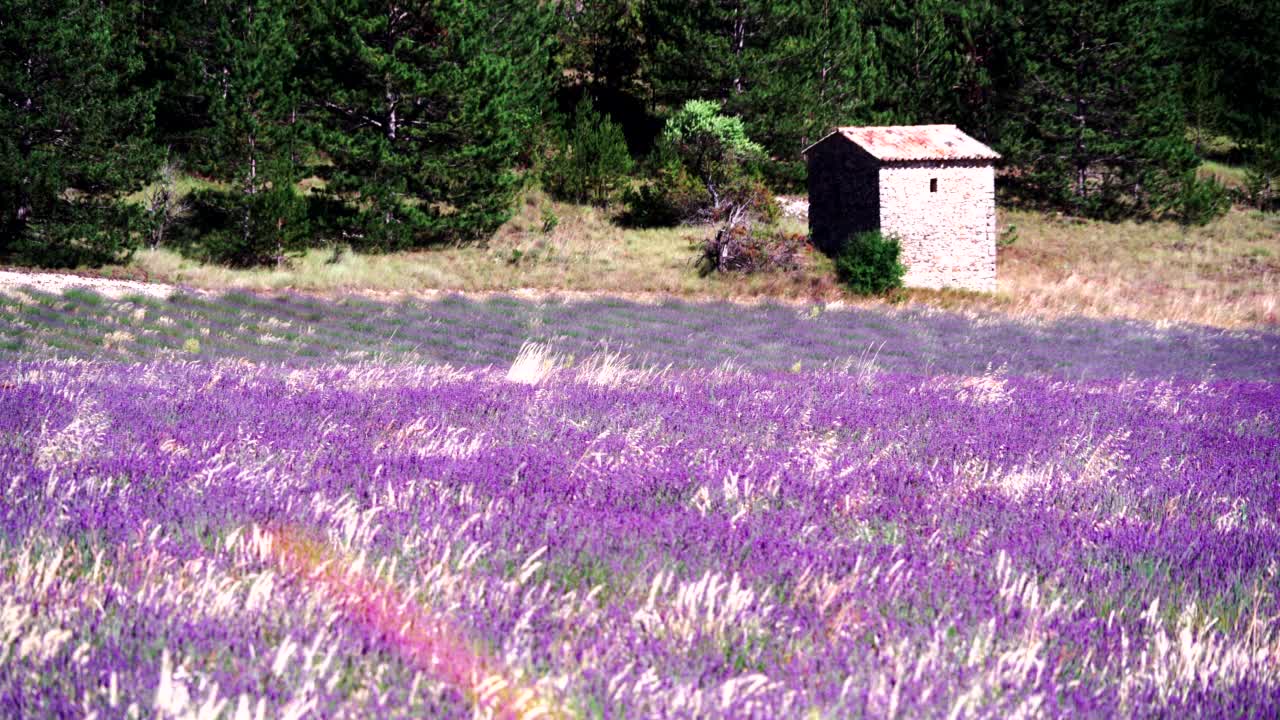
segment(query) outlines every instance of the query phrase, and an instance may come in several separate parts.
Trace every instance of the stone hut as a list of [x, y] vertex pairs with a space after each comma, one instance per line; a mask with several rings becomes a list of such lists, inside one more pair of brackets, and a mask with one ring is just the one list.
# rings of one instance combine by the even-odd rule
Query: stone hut
[[841, 127], [804, 150], [808, 166], [810, 232], [816, 247], [834, 253], [850, 235], [876, 229], [900, 239], [907, 286], [932, 288], [950, 287], [992, 292], [996, 285], [995, 271], [996, 237], [994, 189], [994, 164], [1001, 156], [952, 125], [922, 125], [918, 126]]

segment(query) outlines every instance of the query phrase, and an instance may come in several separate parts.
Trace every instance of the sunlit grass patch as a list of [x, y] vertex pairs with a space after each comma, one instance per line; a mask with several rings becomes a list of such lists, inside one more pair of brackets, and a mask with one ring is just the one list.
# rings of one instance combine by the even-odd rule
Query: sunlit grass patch
[[1211, 178], [1228, 188], [1242, 188], [1246, 185], [1248, 172], [1246, 168], [1241, 166], [1228, 164], [1212, 160], [1207, 160], [1201, 164], [1197, 174], [1203, 178]]
[[961, 297], [933, 296], [945, 306], [985, 305], [1019, 313], [1053, 317], [1080, 315], [1095, 317], [1121, 316], [1166, 323], [1186, 322], [1226, 327], [1275, 324], [1280, 321], [1280, 291], [1274, 279], [1280, 275], [1280, 239], [1280, 216], [1236, 210], [1204, 227], [1182, 227], [1170, 222], [1138, 222], [1106, 223], [1058, 218], [1023, 212], [1007, 212], [1001, 217], [1004, 227], [1017, 226], [1018, 242], [999, 251], [997, 302]]

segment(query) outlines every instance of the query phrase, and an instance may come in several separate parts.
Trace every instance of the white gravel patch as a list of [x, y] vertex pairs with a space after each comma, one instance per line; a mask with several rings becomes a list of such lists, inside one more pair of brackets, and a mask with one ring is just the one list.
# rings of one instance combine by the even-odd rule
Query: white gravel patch
[[68, 274], [45, 272], [26, 272], [0, 271], [0, 293], [15, 294], [26, 288], [53, 294], [60, 294], [66, 290], [73, 288], [89, 290], [103, 296], [118, 299], [128, 295], [142, 295], [159, 298], [168, 298], [179, 289], [175, 286], [167, 284], [90, 277]]
[[807, 198], [801, 197], [777, 196], [776, 199], [782, 211], [783, 215], [803, 220], [808, 218], [809, 204]]

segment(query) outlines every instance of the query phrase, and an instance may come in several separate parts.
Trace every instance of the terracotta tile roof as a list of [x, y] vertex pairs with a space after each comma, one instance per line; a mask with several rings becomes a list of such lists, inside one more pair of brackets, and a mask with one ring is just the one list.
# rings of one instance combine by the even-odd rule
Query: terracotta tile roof
[[807, 155], [812, 148], [834, 136], [839, 135], [853, 142], [880, 161], [992, 160], [1000, 159], [1000, 155], [985, 145], [960, 130], [954, 125], [915, 125], [901, 126], [841, 127], [802, 151]]

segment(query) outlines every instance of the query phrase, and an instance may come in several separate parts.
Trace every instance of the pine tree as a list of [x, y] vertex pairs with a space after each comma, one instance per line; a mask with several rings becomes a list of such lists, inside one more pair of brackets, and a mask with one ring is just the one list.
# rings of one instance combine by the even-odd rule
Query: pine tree
[[141, 77], [144, 85], [155, 90], [154, 142], [165, 148], [171, 159], [194, 171], [206, 173], [209, 161], [217, 161], [217, 153], [205, 145], [210, 131], [208, 99], [202, 92], [202, 83], [193, 79], [194, 58], [207, 54], [208, 33], [202, 8], [184, 0], [140, 0], [138, 27], [142, 39], [143, 69]]
[[833, 126], [870, 123], [886, 119], [880, 107], [885, 93], [885, 76], [875, 35], [866, 28], [865, 19], [857, 5], [829, 0], [790, 0], [770, 4], [764, 23], [766, 41], [760, 48], [749, 51], [748, 62], [755, 80], [747, 92], [744, 116], [748, 131], [774, 156], [785, 161], [800, 162], [799, 151], [829, 131]]
[[212, 129], [208, 143], [217, 158], [216, 177], [233, 184], [236, 190], [252, 196], [274, 183], [291, 183], [294, 179], [293, 159], [297, 146], [296, 118], [299, 101], [294, 74], [298, 55], [293, 40], [297, 33], [289, 15], [291, 3], [286, 0], [255, 0], [243, 3], [230, 0], [211, 0], [201, 6], [202, 19], [207, 25], [206, 51], [196, 57], [192, 81], [205, 97]]
[[700, 0], [694, 3], [651, 0], [645, 11], [650, 53], [644, 71], [658, 107], [678, 108], [687, 98], [718, 99], [727, 113], [741, 117], [752, 137], [761, 142], [769, 157], [762, 166], [776, 183], [802, 184], [804, 168], [798, 151], [836, 125], [883, 121], [890, 116], [884, 111], [885, 77], [876, 36], [858, 4], [824, 0]]
[[1202, 94], [1207, 86], [1213, 88], [1218, 104], [1213, 110], [1223, 129], [1238, 141], [1246, 143], [1260, 139], [1268, 132], [1267, 128], [1280, 114], [1280, 0], [1183, 0], [1179, 4], [1186, 27], [1180, 35], [1179, 58], [1184, 68], [1183, 85], [1189, 99], [1197, 101], [1190, 107], [1203, 113], [1206, 103]]
[[555, 73], [559, 80], [556, 95], [561, 113], [570, 114], [582, 97], [590, 97], [596, 109], [621, 126], [630, 146], [643, 153], [650, 148], [662, 124], [651, 112], [650, 89], [644, 75], [648, 68], [649, 37], [644, 25], [643, 10], [649, 0], [580, 0], [572, 3], [560, 3], [561, 21], [557, 23], [558, 35]]
[[890, 112], [893, 122], [904, 124], [945, 123], [957, 124], [980, 137], [985, 136], [987, 118], [984, 112], [990, 89], [989, 65], [994, 46], [1003, 40], [996, 32], [997, 13], [992, 0], [877, 0], [867, 11], [868, 18], [876, 25], [883, 64], [887, 73], [883, 103]]
[[1178, 73], [1162, 36], [1170, 21], [1168, 1], [1154, 4], [1135, 0], [1062, 0], [1031, 5], [1023, 15], [1014, 61], [1016, 78], [1006, 90], [1000, 139], [1008, 161], [1021, 167], [1023, 186], [1043, 200], [1087, 215], [1104, 216], [1153, 213], [1172, 204], [1198, 163], [1185, 136], [1184, 114], [1177, 81]]
[[590, 98], [584, 96], [575, 110], [572, 127], [558, 138], [553, 156], [548, 162], [543, 176], [547, 189], [558, 198], [607, 206], [621, 187], [632, 167], [632, 162], [621, 127], [596, 111]]
[[91, 2], [87, 0], [0, 0], [0, 253], [25, 262], [47, 265], [97, 264], [123, 259], [139, 241], [136, 213], [122, 203], [122, 196], [139, 188], [161, 158], [148, 138], [155, 96], [137, 83], [142, 63], [134, 22], [137, 10], [132, 4]]
[[190, 10], [195, 48], [185, 79], [207, 108], [208, 127], [204, 134], [205, 149], [210, 153], [209, 172], [229, 186], [225, 192], [203, 193], [202, 203], [211, 206], [205, 216], [212, 219], [202, 243], [211, 259], [241, 264], [256, 264], [273, 258], [278, 262], [306, 241], [305, 204], [295, 188], [301, 172], [296, 65], [298, 56], [293, 39], [299, 35], [295, 5], [287, 0], [255, 0], [243, 3], [226, 0], [211, 0]]
[[582, 0], [576, 3], [566, 3], [563, 7], [565, 21], [561, 26], [563, 33], [563, 56], [559, 62], [574, 75], [572, 82], [590, 87], [593, 93], [626, 94], [641, 92], [642, 70], [645, 60], [647, 34], [643, 22], [642, 11], [646, 0]]
[[743, 95], [754, 79], [749, 57], [752, 49], [765, 41], [762, 31], [768, 4], [765, 0], [650, 0], [644, 7], [643, 16], [648, 48], [646, 77], [653, 90], [653, 103], [670, 108], [677, 107], [688, 99], [703, 98], [722, 101], [729, 112], [738, 112]]
[[[513, 196], [521, 180], [514, 169], [544, 108], [538, 99], [546, 96], [550, 80], [546, 71], [524, 72], [549, 65], [546, 45], [518, 41], [546, 15], [543, 9], [513, 9], [508, 3], [453, 0], [407, 5], [392, 1], [325, 0], [316, 10], [312, 32], [313, 54], [306, 62], [311, 74], [307, 93], [316, 110], [313, 136], [318, 148], [334, 162], [329, 191], [358, 205], [360, 211], [358, 233], [372, 246], [393, 248], [449, 239], [466, 239], [490, 232], [510, 216]], [[514, 23], [508, 13], [519, 13]]]
[[1217, 86], [1217, 77], [1208, 64], [1197, 64], [1189, 72], [1189, 76], [1184, 79], [1184, 95], [1187, 112], [1187, 121], [1194, 134], [1195, 151], [1200, 154], [1207, 138], [1223, 128], [1224, 100]]
[[1182, 78], [1190, 123], [1196, 128], [1197, 152], [1201, 136], [1206, 130], [1228, 134], [1236, 145], [1238, 156], [1248, 167], [1246, 190], [1254, 203], [1263, 208], [1275, 205], [1277, 179], [1280, 173], [1280, 87], [1280, 0], [1183, 0], [1184, 29], [1179, 38], [1179, 56], [1184, 70]]
[[481, 26], [487, 30], [479, 40], [494, 55], [504, 58], [509, 67], [509, 84], [506, 89], [511, 107], [517, 109], [524, 132], [520, 139], [521, 163], [527, 164], [527, 154], [537, 149], [542, 138], [535, 132], [555, 119], [556, 105], [554, 92], [563, 79], [564, 69], [562, 61], [565, 51], [561, 29], [564, 23], [561, 11], [563, 3], [534, 2], [530, 3], [489, 1], [473, 4]]

